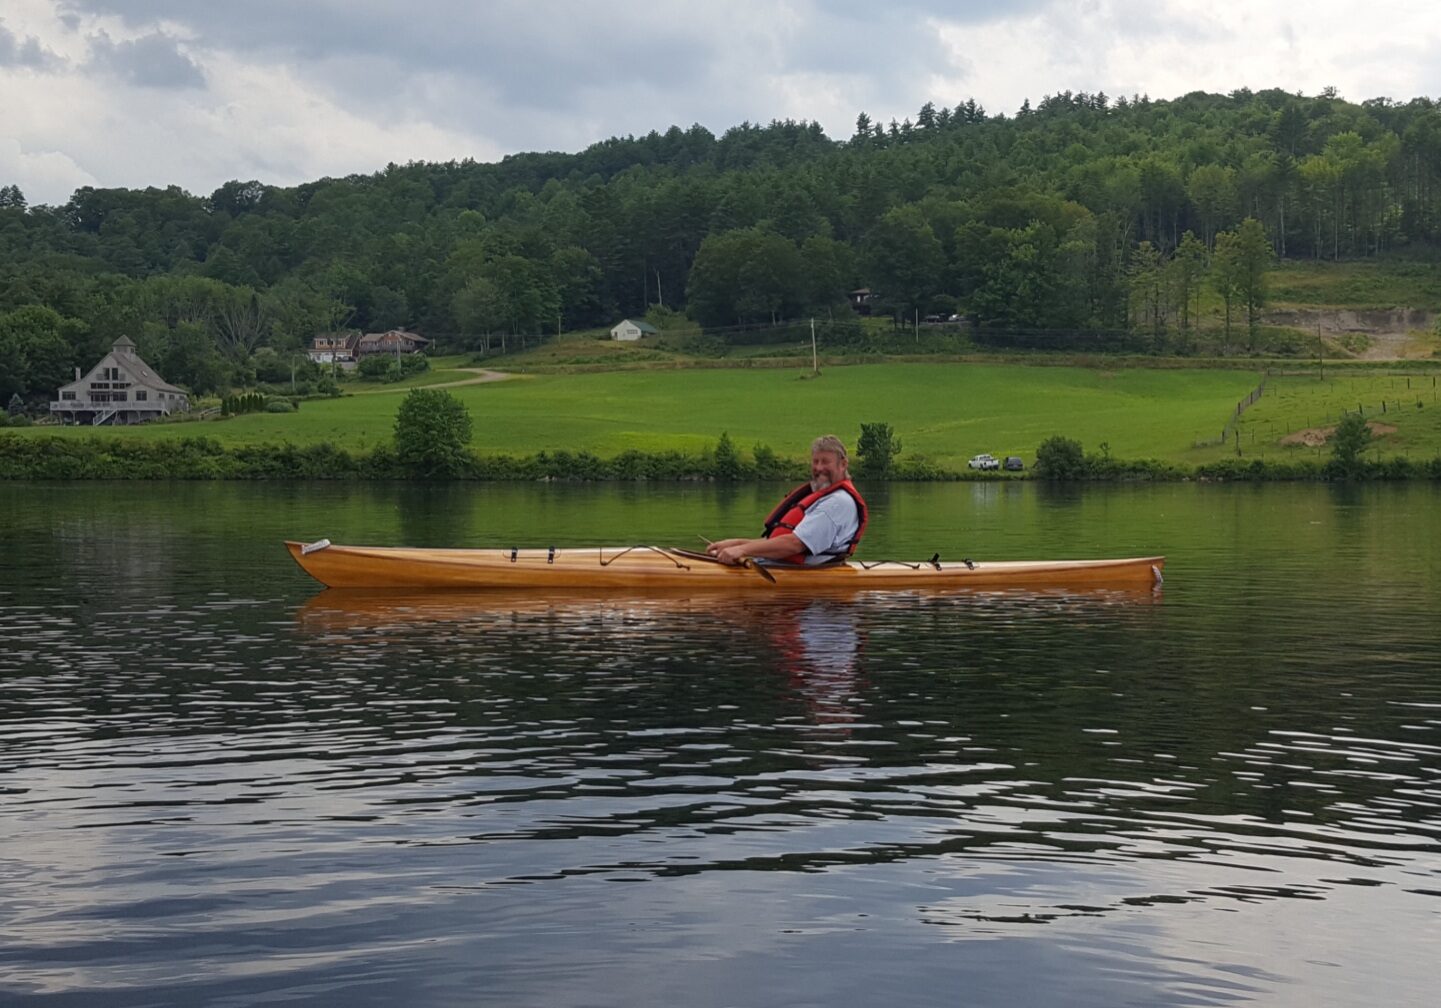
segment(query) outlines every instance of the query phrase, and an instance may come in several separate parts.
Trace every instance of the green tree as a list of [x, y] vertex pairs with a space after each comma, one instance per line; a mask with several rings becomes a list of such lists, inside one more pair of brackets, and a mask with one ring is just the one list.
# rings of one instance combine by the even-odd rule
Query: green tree
[[1347, 413], [1336, 427], [1330, 439], [1332, 447], [1331, 467], [1334, 471], [1347, 478], [1353, 477], [1359, 472], [1363, 453], [1372, 440], [1372, 432], [1364, 416], [1359, 411], [1355, 413]]
[[743, 464], [731, 438], [727, 432], [723, 432], [714, 448], [712, 463], [712, 474], [718, 481], [733, 482], [740, 478], [743, 473]]
[[869, 477], [884, 478], [889, 474], [894, 458], [901, 452], [902, 444], [888, 423], [862, 423], [857, 448], [861, 473]]
[[1255, 350], [1261, 309], [1266, 303], [1268, 292], [1266, 273], [1273, 259], [1273, 252], [1263, 226], [1253, 217], [1243, 221], [1235, 234], [1234, 248], [1236, 289], [1240, 302], [1245, 306], [1248, 326], [1248, 349]]
[[1236, 234], [1222, 231], [1217, 237], [1215, 250], [1212, 258], [1209, 280], [1214, 290], [1221, 296], [1224, 307], [1224, 345], [1229, 347], [1231, 343], [1233, 310], [1241, 295], [1245, 267]]
[[1053, 436], [1041, 442], [1036, 451], [1036, 459], [1033, 471], [1039, 476], [1049, 479], [1074, 479], [1084, 476], [1086, 472], [1086, 462], [1082, 444], [1077, 440], [1059, 436]]
[[1186, 332], [1190, 330], [1193, 303], [1199, 296], [1206, 267], [1206, 249], [1195, 235], [1188, 229], [1164, 270], [1173, 303], [1179, 311], [1181, 332]]
[[931, 226], [916, 206], [901, 206], [888, 211], [866, 237], [863, 253], [867, 277], [882, 303], [889, 307], [897, 318], [908, 319], [925, 309], [929, 300], [939, 292], [944, 258], [943, 249]]
[[1212, 247], [1213, 237], [1219, 228], [1233, 213], [1237, 198], [1236, 172], [1230, 167], [1214, 164], [1202, 164], [1193, 171], [1187, 183], [1187, 194], [1195, 208], [1202, 228], [1201, 238], [1208, 250]]
[[448, 392], [438, 389], [413, 389], [403, 401], [397, 412], [394, 430], [394, 441], [398, 461], [411, 475], [424, 478], [442, 478], [457, 477], [466, 473], [470, 465], [467, 449], [472, 433], [471, 417], [463, 404]]

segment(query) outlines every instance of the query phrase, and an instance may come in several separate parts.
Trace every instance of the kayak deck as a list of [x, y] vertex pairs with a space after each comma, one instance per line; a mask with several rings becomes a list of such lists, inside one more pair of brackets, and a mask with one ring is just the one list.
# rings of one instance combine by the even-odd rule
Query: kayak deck
[[600, 547], [547, 549], [451, 549], [331, 545], [327, 539], [308, 544], [288, 540], [285, 545], [301, 569], [330, 588], [398, 589], [583, 588], [793, 589], [896, 588], [926, 587], [1085, 586], [1159, 584], [1165, 560], [1162, 556], [1093, 560], [836, 563], [820, 567], [785, 565], [728, 566], [698, 552], [661, 546]]

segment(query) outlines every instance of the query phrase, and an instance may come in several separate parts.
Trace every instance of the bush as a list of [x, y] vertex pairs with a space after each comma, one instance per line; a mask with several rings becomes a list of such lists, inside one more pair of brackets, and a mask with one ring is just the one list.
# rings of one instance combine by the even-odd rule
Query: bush
[[899, 453], [902, 447], [900, 439], [896, 437], [890, 425], [885, 423], [862, 423], [857, 449], [862, 475], [875, 478], [885, 478], [890, 472], [893, 460]]
[[723, 432], [713, 451], [712, 460], [712, 477], [717, 480], [733, 482], [745, 475], [743, 464], [727, 432]]
[[268, 401], [265, 408], [265, 412], [274, 414], [277, 413], [289, 413], [296, 412], [298, 407], [297, 404], [288, 399], [280, 398], [276, 398]]
[[371, 380], [388, 381], [394, 381], [399, 379], [401, 374], [394, 358], [385, 354], [370, 354], [360, 359], [356, 369], [357, 373], [363, 378]]
[[396, 456], [400, 466], [412, 475], [428, 478], [461, 476], [470, 469], [470, 459], [466, 447], [472, 436], [472, 420], [462, 402], [442, 389], [415, 389], [408, 394], [398, 410], [394, 431]]
[[1036, 475], [1049, 479], [1075, 479], [1082, 478], [1088, 474], [1088, 467], [1081, 443], [1076, 440], [1060, 436], [1053, 436], [1042, 442], [1037, 448], [1035, 464], [1033, 470]]

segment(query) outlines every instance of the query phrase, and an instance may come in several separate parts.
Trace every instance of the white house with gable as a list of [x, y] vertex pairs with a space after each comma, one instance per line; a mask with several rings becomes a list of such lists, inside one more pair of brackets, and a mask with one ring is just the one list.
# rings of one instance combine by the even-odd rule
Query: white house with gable
[[190, 407], [187, 392], [166, 382], [135, 353], [135, 345], [128, 337], [122, 336], [112, 344], [112, 350], [82, 378], [77, 367], [75, 381], [62, 387], [57, 400], [50, 403], [50, 411], [64, 422], [102, 425], [139, 423], [173, 413], [188, 412]]
[[611, 329], [611, 336], [613, 340], [633, 341], [641, 339], [645, 335], [656, 335], [659, 331], [654, 327], [643, 321], [636, 321], [625, 319]]

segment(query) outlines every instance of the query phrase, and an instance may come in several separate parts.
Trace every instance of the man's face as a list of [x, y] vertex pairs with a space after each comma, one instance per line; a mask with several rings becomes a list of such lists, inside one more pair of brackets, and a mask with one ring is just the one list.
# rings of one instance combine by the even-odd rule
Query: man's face
[[821, 450], [813, 453], [811, 459], [811, 490], [819, 491], [845, 479], [847, 475], [847, 463], [843, 457], [832, 451]]

